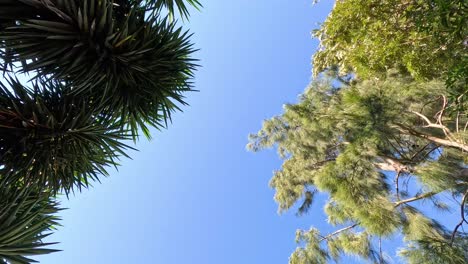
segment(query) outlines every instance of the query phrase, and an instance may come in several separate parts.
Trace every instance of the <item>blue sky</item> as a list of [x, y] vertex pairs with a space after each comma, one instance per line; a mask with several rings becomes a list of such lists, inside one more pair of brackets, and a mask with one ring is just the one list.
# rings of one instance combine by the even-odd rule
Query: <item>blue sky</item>
[[294, 236], [297, 228], [308, 229], [312, 224], [322, 228], [327, 224], [319, 203], [315, 205], [312, 214], [299, 218], [292, 212], [279, 216], [273, 197], [274, 192], [267, 186], [273, 170], [280, 168], [281, 162], [273, 150], [255, 154], [246, 151], [247, 135], [260, 129], [262, 120], [281, 113], [283, 103], [293, 103], [311, 80], [311, 57], [318, 43], [311, 38], [311, 30], [326, 17], [334, 1], [323, 0], [317, 5], [312, 5], [312, 0], [241, 0], [235, 1], [203, 0], [204, 7], [200, 13], [194, 12], [189, 23], [184, 26], [195, 33], [193, 40], [201, 50], [196, 54], [203, 67], [197, 72], [195, 81], [198, 92], [187, 94], [190, 106], [175, 115], [168, 130], [153, 131], [153, 141], [142, 139], [137, 144], [138, 152], [131, 152], [132, 160], [122, 160], [122, 166], [99, 184], [63, 202], [63, 206], [69, 208], [61, 213], [63, 225], [50, 239], [61, 243], [55, 247], [65, 251], [36, 258], [42, 263], [51, 264], [153, 263], [176, 264], [188, 263], [201, 264], [256, 264], [260, 263], [285, 264], [295, 247]]
[[[133, 160], [122, 160], [122, 166], [99, 184], [63, 203], [69, 209], [61, 212], [63, 226], [51, 238], [63, 252], [37, 257], [44, 264], [83, 263], [92, 264], [149, 263], [180, 264], [184, 263], [205, 264], [255, 263], [284, 264], [295, 247], [294, 238], [296, 229], [300, 227], [309, 228], [313, 216], [298, 218], [291, 214], [279, 216], [268, 181], [281, 162], [273, 151], [255, 154], [246, 151], [247, 135], [260, 129], [262, 120], [282, 112], [282, 104], [296, 101], [297, 95], [303, 91], [311, 77], [311, 57], [318, 43], [311, 38], [311, 31], [328, 13], [333, 1], [323, 1], [318, 5], [313, 5], [311, 0], [242, 0], [234, 1], [204, 0], [202, 12], [193, 12], [190, 22], [184, 26], [195, 33], [193, 40], [201, 50], [196, 54], [202, 66], [196, 74], [196, 88], [201, 91], [187, 94], [189, 106], [175, 116], [168, 130], [153, 131], [153, 140], [141, 139], [137, 146], [140, 151], [131, 153]], [[326, 222], [324, 217], [318, 221]]]

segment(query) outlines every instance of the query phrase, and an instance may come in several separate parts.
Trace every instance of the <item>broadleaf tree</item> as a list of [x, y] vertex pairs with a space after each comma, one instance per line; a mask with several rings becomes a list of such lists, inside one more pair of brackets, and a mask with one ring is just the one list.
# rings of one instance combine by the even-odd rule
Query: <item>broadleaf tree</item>
[[[327, 263], [331, 261], [339, 262], [343, 254], [354, 255], [375, 263], [388, 263], [396, 253], [407, 263], [468, 263], [468, 234], [462, 229], [468, 225], [468, 135], [466, 43], [466, 5], [460, 1], [402, 1], [345, 0], [337, 2], [326, 21], [316, 33], [320, 40], [320, 47], [314, 57], [314, 80], [301, 96], [298, 103], [285, 105], [283, 114], [265, 121], [260, 132], [250, 135], [249, 149], [253, 151], [275, 147], [283, 160], [282, 168], [275, 172], [270, 184], [275, 190], [280, 213], [297, 205], [299, 215], [305, 214], [312, 207], [317, 191], [328, 194], [324, 209], [329, 224], [337, 230], [326, 234], [313, 227], [309, 230], [299, 230], [297, 234], [298, 249], [290, 256], [290, 264]], [[395, 239], [396, 235], [404, 237], [398, 252], [386, 252], [381, 241]], [[446, 226], [434, 213], [436, 209], [455, 220], [456, 226]]]

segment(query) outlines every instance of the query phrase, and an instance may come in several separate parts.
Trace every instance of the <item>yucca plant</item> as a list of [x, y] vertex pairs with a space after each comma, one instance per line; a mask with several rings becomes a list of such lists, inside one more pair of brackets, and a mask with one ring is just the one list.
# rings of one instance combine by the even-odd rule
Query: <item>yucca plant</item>
[[[149, 138], [148, 125], [160, 128], [165, 126], [172, 112], [185, 103], [183, 93], [192, 90], [190, 81], [196, 66], [191, 56], [194, 51], [189, 40], [190, 35], [177, 26], [175, 22], [160, 15], [164, 7], [171, 14], [178, 8], [182, 16], [188, 16], [188, 8], [183, 1], [93, 0], [0, 0], [0, 60], [3, 70], [10, 75], [24, 72], [31, 77], [32, 84], [29, 88], [10, 76], [0, 86], [0, 164], [7, 169], [6, 180], [12, 183], [20, 180], [26, 182], [40, 185], [54, 193], [64, 191], [67, 195], [75, 187], [80, 188], [89, 185], [90, 180], [98, 180], [98, 175], [106, 173], [105, 166], [115, 166], [118, 156], [127, 156], [124, 150], [129, 147], [120, 141], [131, 138], [136, 139], [140, 130]], [[186, 3], [199, 7], [199, 2], [191, 0]]]
[[[190, 80], [196, 65], [191, 57], [194, 50], [189, 40], [190, 34], [177, 27], [175, 22], [169, 20], [161, 15], [160, 8], [167, 7], [172, 13], [176, 4], [183, 15], [188, 15], [187, 7], [180, 1], [136, 1], [54, 0], [44, 1], [34, 0], [22, 1], [0, 0], [0, 20], [4, 20], [3, 32], [0, 32], [0, 47], [3, 51], [3, 68], [21, 72], [27, 72], [36, 76], [47, 76], [52, 79], [70, 82], [74, 85], [66, 92], [100, 100], [104, 98], [108, 111], [125, 126], [129, 126], [135, 135], [139, 127], [149, 137], [146, 124], [158, 127], [163, 126], [173, 110], [179, 109], [177, 104], [185, 104], [183, 93], [192, 90]], [[21, 63], [22, 67], [15, 69], [15, 63]], [[198, 5], [198, 1], [188, 1], [192, 4]]]
[[47, 243], [43, 241], [58, 224], [58, 218], [54, 215], [60, 210], [58, 202], [51, 198], [49, 194], [28, 189], [17, 185], [13, 186], [6, 186], [2, 183], [2, 188], [0, 192], [0, 264], [28, 264], [35, 261], [28, 256], [31, 256], [52, 253], [58, 250], [45, 248], [56, 243]]
[[[176, 8], [184, 20], [189, 16], [188, 5], [198, 8], [201, 4], [196, 0], [70, 0], [0, 0], [0, 70], [4, 72], [0, 80], [0, 264], [28, 263], [36, 262], [26, 256], [54, 252], [43, 247], [51, 244], [41, 242], [57, 223], [55, 215], [59, 209], [54, 197], [60, 193], [68, 194], [88, 186], [102, 175], [107, 175], [106, 167], [117, 166], [119, 157], [128, 157], [126, 141], [137, 138], [140, 130], [149, 138], [149, 126], [160, 128], [166, 126], [172, 112], [185, 105], [184, 93], [192, 90], [191, 78], [197, 66], [192, 56], [194, 49], [190, 41], [190, 34], [179, 27], [174, 19]], [[30, 78], [28, 84], [18, 74]]]
[[175, 9], [177, 8], [183, 19], [184, 18], [188, 18], [189, 16], [189, 12], [188, 7], [185, 2], [195, 8], [198, 9], [201, 7], [201, 3], [197, 0], [152, 0], [146, 1], [147, 7], [150, 7], [150, 9], [160, 10], [166, 7], [170, 15], [175, 13]]
[[102, 108], [98, 102], [88, 101], [76, 96], [64, 94], [67, 84], [59, 82], [36, 79], [31, 88], [23, 86], [18, 80], [11, 78], [5, 83], [0, 82], [0, 163], [4, 171], [3, 175], [7, 184], [13, 184], [19, 181], [29, 184], [35, 184], [46, 188], [54, 193], [62, 191], [67, 194], [75, 188], [88, 187], [90, 180], [98, 180], [98, 174], [107, 174], [105, 166], [117, 166], [116, 160], [120, 156], [128, 156], [124, 151], [128, 146], [120, 142], [129, 138], [128, 133], [115, 124], [101, 112]]

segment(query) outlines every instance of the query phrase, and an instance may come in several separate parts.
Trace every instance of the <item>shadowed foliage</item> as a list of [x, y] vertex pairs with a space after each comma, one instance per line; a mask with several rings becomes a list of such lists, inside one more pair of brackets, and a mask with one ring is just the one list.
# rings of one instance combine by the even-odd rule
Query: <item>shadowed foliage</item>
[[57, 250], [43, 248], [55, 244], [42, 242], [58, 224], [58, 219], [55, 215], [60, 209], [58, 208], [59, 204], [48, 194], [29, 190], [23, 187], [18, 189], [18, 185], [6, 185], [2, 182], [0, 196], [0, 263], [5, 264], [25, 264], [37, 262], [29, 258], [31, 256], [56, 252]]
[[196, 66], [195, 60], [190, 57], [194, 50], [189, 40], [190, 34], [184, 31], [166, 18], [162, 17], [159, 12], [148, 14], [146, 6], [130, 1], [118, 5], [109, 0], [103, 1], [82, 0], [64, 1], [15, 1], [17, 4], [0, 4], [0, 8], [7, 14], [6, 18], [15, 17], [0, 35], [1, 46], [3, 51], [4, 68], [14, 69], [16, 62], [21, 63], [20, 72], [31, 72], [37, 76], [47, 76], [52, 79], [73, 82], [73, 87], [67, 93], [90, 97], [96, 100], [104, 99], [108, 110], [113, 112], [115, 118], [119, 120], [122, 126], [130, 126], [134, 135], [140, 127], [148, 137], [147, 124], [158, 127], [164, 126], [172, 111], [179, 109], [177, 103], [184, 104], [183, 92], [191, 91], [190, 79]]
[[178, 16], [188, 20], [190, 6], [198, 10], [202, 4], [195, 0], [0, 0], [0, 69], [3, 73], [0, 85], [0, 263], [32, 263], [26, 256], [54, 252], [43, 248], [49, 244], [40, 242], [56, 224], [57, 204], [54, 199], [60, 193], [69, 194], [87, 188], [102, 176], [106, 176], [108, 167], [117, 167], [119, 158], [129, 156], [126, 151], [134, 149], [126, 144], [132, 140], [136, 141], [140, 133], [150, 138], [149, 127], [165, 128], [173, 113], [185, 105], [185, 93], [192, 91], [192, 78], [197, 67], [190, 33], [182, 29], [174, 18]]
[[67, 194], [74, 188], [88, 187], [90, 181], [97, 180], [99, 174], [107, 175], [105, 167], [110, 165], [117, 166], [116, 160], [120, 155], [128, 157], [124, 150], [130, 148], [120, 141], [130, 138], [128, 134], [123, 131], [99, 111], [100, 107], [79, 97], [62, 94], [66, 84], [51, 81], [45, 82], [39, 80], [30, 88], [25, 87], [14, 79], [9, 79], [6, 84], [0, 82], [0, 162], [5, 180], [9, 185], [21, 180], [28, 184], [38, 184], [45, 187], [55, 193], [63, 191]]

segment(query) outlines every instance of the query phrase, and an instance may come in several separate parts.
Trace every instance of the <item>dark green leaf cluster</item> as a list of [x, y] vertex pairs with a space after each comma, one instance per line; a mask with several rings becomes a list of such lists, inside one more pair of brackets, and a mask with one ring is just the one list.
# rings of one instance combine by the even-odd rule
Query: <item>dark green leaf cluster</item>
[[9, 185], [19, 181], [32, 185], [45, 186], [55, 193], [61, 190], [67, 194], [75, 188], [88, 187], [90, 180], [98, 180], [98, 174], [107, 175], [105, 167], [111, 165], [116, 166], [119, 155], [128, 157], [124, 150], [130, 147], [121, 142], [129, 138], [120, 127], [104, 116], [100, 116], [94, 105], [86, 102], [77, 97], [64, 93], [67, 87], [64, 83], [53, 81], [39, 81], [33, 84], [32, 88], [23, 87], [16, 79], [9, 79], [4, 83], [0, 83], [0, 116], [1, 120], [0, 133], [0, 172], [3, 179], [3, 184]]
[[0, 263], [5, 264], [28, 264], [36, 261], [26, 257], [36, 255], [52, 253], [58, 250], [43, 248], [55, 244], [42, 242], [58, 224], [58, 218], [54, 215], [60, 210], [57, 202], [46, 193], [31, 191], [23, 186], [15, 185], [3, 186], [0, 195]]
[[314, 56], [314, 74], [316, 75], [328, 68], [338, 64], [343, 72], [352, 72], [363, 78], [368, 78], [376, 75], [382, 77], [389, 68], [397, 68], [402, 71], [408, 72], [417, 79], [432, 79], [436, 77], [446, 78], [446, 73], [461, 67], [466, 67], [467, 53], [466, 37], [468, 33], [468, 7], [465, 0], [410, 0], [406, 1], [372, 0], [348, 0], [337, 1], [331, 14], [315, 34], [320, 40], [320, 49]]
[[152, 8], [159, 10], [166, 7], [169, 12], [169, 14], [174, 14], [175, 12], [176, 7], [183, 18], [188, 18], [190, 14], [189, 13], [188, 6], [191, 6], [197, 9], [201, 8], [202, 6], [199, 0], [147, 0], [145, 1], [147, 6], [147, 7]]
[[[140, 132], [150, 138], [149, 127], [161, 128], [166, 126], [173, 112], [185, 105], [184, 94], [192, 90], [192, 77], [197, 66], [192, 56], [195, 51], [190, 40], [191, 34], [183, 30], [173, 18], [177, 9], [184, 20], [189, 17], [189, 5], [198, 8], [202, 5], [196, 0], [0, 0], [0, 68], [3, 72], [3, 77], [0, 81], [0, 263], [31, 263], [30, 255], [45, 254], [56, 251], [42, 248], [50, 244], [42, 241], [57, 224], [55, 215], [59, 209], [54, 197], [61, 193], [68, 195], [76, 190], [80, 191], [107, 174], [108, 167], [116, 167], [121, 156], [129, 158], [127, 151], [133, 148], [126, 144], [132, 139], [136, 140]], [[27, 84], [18, 80], [17, 75], [30, 78]]]
[[[190, 56], [194, 51], [189, 40], [190, 35], [158, 13], [147, 14], [147, 7], [131, 1], [126, 4], [117, 4], [112, 1], [75, 0], [71, 1], [53, 1], [48, 4], [38, 1], [13, 1], [17, 4], [0, 3], [0, 9], [8, 13], [5, 19], [17, 10], [16, 19], [12, 20], [0, 34], [0, 47], [3, 52], [4, 68], [14, 69], [16, 63], [22, 63], [19, 72], [33, 72], [36, 76], [43, 76], [72, 83], [68, 92], [105, 103], [109, 112], [124, 125], [130, 127], [135, 135], [140, 127], [148, 137], [147, 124], [158, 127], [163, 126], [173, 110], [178, 109], [177, 103], [184, 104], [183, 92], [192, 91], [190, 79], [196, 66]], [[32, 10], [27, 12], [21, 10]]]
[[[148, 125], [159, 128], [165, 126], [173, 111], [185, 104], [183, 93], [192, 90], [190, 81], [196, 66], [191, 56], [194, 51], [189, 39], [190, 35], [160, 13], [164, 7], [171, 13], [176, 5], [186, 17], [188, 11], [185, 3], [178, 1], [115, 1], [76, 0], [70, 1], [54, 0], [44, 1], [34, 0], [22, 1], [0, 0], [0, 20], [2, 24], [0, 32], [0, 60], [7, 75], [22, 73], [32, 76], [32, 87], [28, 88], [8, 76], [1, 86], [1, 162], [6, 179], [13, 181], [19, 179], [45, 186], [55, 192], [63, 190], [67, 193], [75, 187], [88, 186], [90, 180], [96, 180], [99, 174], [106, 174], [105, 167], [109, 165], [117, 165], [116, 158], [125, 154], [124, 150], [129, 148], [120, 141], [130, 138], [136, 139], [140, 130], [149, 138]], [[186, 4], [200, 5], [197, 1], [190, 1]]]

